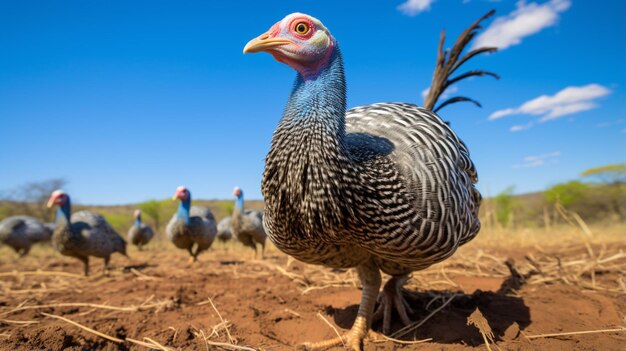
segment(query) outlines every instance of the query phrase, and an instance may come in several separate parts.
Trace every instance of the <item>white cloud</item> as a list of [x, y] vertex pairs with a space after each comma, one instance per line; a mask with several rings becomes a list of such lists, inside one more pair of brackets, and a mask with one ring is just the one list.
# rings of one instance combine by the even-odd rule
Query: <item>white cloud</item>
[[542, 116], [538, 122], [543, 122], [561, 117], [567, 115], [592, 109], [598, 107], [594, 100], [610, 94], [611, 90], [599, 84], [589, 84], [587, 85], [578, 87], [572, 86], [563, 89], [553, 96], [543, 95], [528, 101], [516, 108], [509, 108], [493, 112], [488, 118], [488, 120], [496, 120], [510, 115], [523, 114]]
[[497, 17], [484, 32], [477, 37], [473, 44], [473, 49], [486, 46], [494, 46], [502, 50], [514, 45], [520, 44], [522, 39], [538, 32], [545, 28], [556, 24], [559, 18], [559, 13], [568, 9], [571, 5], [571, 0], [551, 0], [542, 4], [534, 3], [527, 3], [523, 0], [521, 0], [516, 3], [517, 9], [506, 16]]
[[521, 125], [515, 125], [510, 128], [511, 133], [512, 132], [516, 132], [526, 130], [531, 128], [535, 124], [532, 122], [527, 123], [529, 124]]
[[511, 168], [533, 168], [542, 166], [558, 162], [558, 158], [559, 158], [561, 154], [560, 150], [548, 153], [539, 155], [527, 156], [523, 158], [523, 162], [518, 164], [514, 164]]
[[[457, 92], [458, 92], [459, 88], [456, 86], [450, 86], [450, 87], [446, 89], [440, 97], [440, 99], [447, 99], [451, 95]], [[423, 100], [425, 99], [428, 94], [430, 90], [430, 87], [427, 88], [421, 91], [421, 95]]]
[[431, 4], [436, 0], [408, 0], [397, 7], [397, 8], [405, 14], [410, 16], [414, 16], [422, 12], [430, 10]]

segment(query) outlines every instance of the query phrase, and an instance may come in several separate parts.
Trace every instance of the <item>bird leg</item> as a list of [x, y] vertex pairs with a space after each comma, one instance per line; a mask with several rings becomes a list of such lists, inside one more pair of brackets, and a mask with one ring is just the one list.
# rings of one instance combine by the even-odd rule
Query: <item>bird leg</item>
[[89, 260], [88, 256], [84, 256], [82, 257], [78, 257], [78, 259], [82, 261], [84, 265], [84, 274], [85, 276], [89, 276]]
[[109, 266], [110, 256], [106, 256], [105, 258], [104, 256], [104, 260], [103, 275], [106, 276], [107, 276], [109, 272]]
[[192, 264], [196, 262], [197, 260], [197, 253], [194, 253], [193, 249], [193, 245], [192, 245], [188, 247], [188, 251], [191, 256], [188, 262], [188, 264]]
[[350, 331], [339, 337], [324, 341], [315, 343], [305, 343], [301, 346], [306, 350], [320, 350], [335, 346], [342, 345], [352, 350], [357, 351], [362, 350], [362, 343], [371, 326], [372, 317], [377, 295], [381, 285], [381, 277], [379, 269], [372, 259], [357, 267], [357, 271], [362, 285], [362, 297], [357, 314], [357, 316]]
[[393, 309], [395, 309], [404, 325], [407, 325], [411, 323], [408, 313], [412, 314], [414, 312], [402, 294], [402, 287], [409, 278], [408, 274], [400, 276], [394, 276], [387, 281], [377, 300], [379, 304], [373, 316], [373, 322], [383, 319], [382, 333], [388, 335], [390, 332]]
[[23, 248], [21, 252], [19, 252], [19, 258], [22, 258], [26, 256], [29, 252], [30, 251], [30, 247], [26, 247], [28, 248]]

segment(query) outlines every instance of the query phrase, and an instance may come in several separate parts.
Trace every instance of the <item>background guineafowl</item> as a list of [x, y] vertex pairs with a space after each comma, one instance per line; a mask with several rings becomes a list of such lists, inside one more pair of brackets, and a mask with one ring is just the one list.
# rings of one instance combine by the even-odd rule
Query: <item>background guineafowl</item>
[[197, 261], [197, 256], [203, 251], [207, 250], [211, 245], [215, 238], [217, 231], [216, 221], [212, 213], [208, 208], [200, 206], [191, 206], [191, 195], [188, 189], [183, 186], [178, 186], [172, 200], [180, 200], [178, 211], [171, 219], [168, 224], [166, 230], [167, 237], [177, 247], [181, 249], [186, 249], [192, 257], [193, 262]]
[[135, 219], [134, 223], [131, 227], [128, 232], [128, 239], [130, 243], [136, 246], [141, 251], [146, 244], [154, 237], [154, 232], [150, 226], [142, 223], [141, 214], [141, 210], [135, 210], [133, 214]]
[[107, 272], [111, 254], [117, 252], [126, 256], [126, 242], [101, 215], [90, 211], [81, 211], [71, 214], [71, 206], [70, 197], [61, 190], [56, 190], [51, 194], [47, 207], [58, 206], [56, 225], [52, 238], [52, 246], [63, 255], [77, 258], [84, 263], [84, 275], [89, 275], [89, 256], [104, 258], [104, 271]]
[[3, 219], [0, 223], [0, 242], [12, 248], [22, 257], [28, 254], [31, 248], [32, 244], [39, 242], [49, 241], [54, 230], [54, 226], [48, 223], [44, 223], [34, 217], [26, 216], [14, 216]]
[[234, 187], [233, 194], [236, 198], [236, 199], [231, 222], [231, 228], [233, 236], [239, 240], [243, 245], [253, 248], [255, 251], [255, 259], [257, 256], [257, 244], [261, 244], [261, 252], [262, 258], [264, 258], [265, 242], [267, 236], [263, 227], [263, 212], [251, 210], [245, 211], [244, 208], [244, 196], [243, 191], [238, 187]]
[[[354, 108], [346, 112], [346, 89], [342, 58], [337, 42], [320, 21], [308, 15], [294, 13], [272, 26], [270, 30], [247, 44], [243, 53], [265, 51], [298, 71], [295, 85], [273, 138], [262, 179], [262, 190], [266, 203], [264, 223], [271, 241], [282, 251], [304, 262], [339, 268], [356, 267], [363, 287], [362, 298], [356, 319], [350, 331], [341, 337], [305, 346], [311, 349], [321, 349], [344, 344], [354, 350], [359, 350], [374, 318], [383, 318], [383, 331], [389, 332], [392, 309], [396, 310], [404, 323], [410, 323], [401, 288], [411, 272], [423, 269], [452, 255], [459, 246], [474, 238], [480, 227], [478, 212], [481, 196], [474, 186], [477, 174], [465, 145], [434, 112], [407, 103], [382, 103]], [[381, 270], [391, 276], [379, 298], [379, 310], [374, 311], [381, 284]]]
[[231, 217], [225, 217], [218, 223], [217, 228], [217, 239], [224, 243], [232, 239], [231, 222]]

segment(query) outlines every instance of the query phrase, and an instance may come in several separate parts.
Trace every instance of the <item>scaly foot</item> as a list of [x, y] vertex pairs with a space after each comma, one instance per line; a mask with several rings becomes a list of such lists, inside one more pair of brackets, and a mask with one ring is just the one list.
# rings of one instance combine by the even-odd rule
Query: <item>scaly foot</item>
[[395, 309], [401, 321], [405, 325], [410, 325], [411, 321], [407, 314], [413, 314], [413, 311], [408, 303], [402, 294], [402, 287], [408, 279], [408, 275], [390, 278], [377, 298], [378, 306], [375, 311], [372, 319], [374, 323], [382, 318], [383, 322], [382, 330], [383, 334], [388, 335], [391, 330], [391, 324], [393, 309]]
[[351, 330], [340, 337], [336, 337], [328, 340], [312, 343], [308, 342], [298, 345], [298, 349], [310, 351], [323, 350], [333, 347], [342, 345], [346, 348], [355, 351], [361, 351], [363, 342], [368, 330], [366, 319], [358, 315]]

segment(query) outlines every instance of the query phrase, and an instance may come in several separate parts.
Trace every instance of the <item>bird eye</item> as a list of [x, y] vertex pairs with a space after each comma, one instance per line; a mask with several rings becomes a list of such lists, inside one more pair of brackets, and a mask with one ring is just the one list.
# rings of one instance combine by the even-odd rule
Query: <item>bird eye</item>
[[296, 33], [301, 35], [305, 35], [310, 31], [310, 27], [307, 23], [303, 22], [300, 22], [296, 24], [294, 28]]

